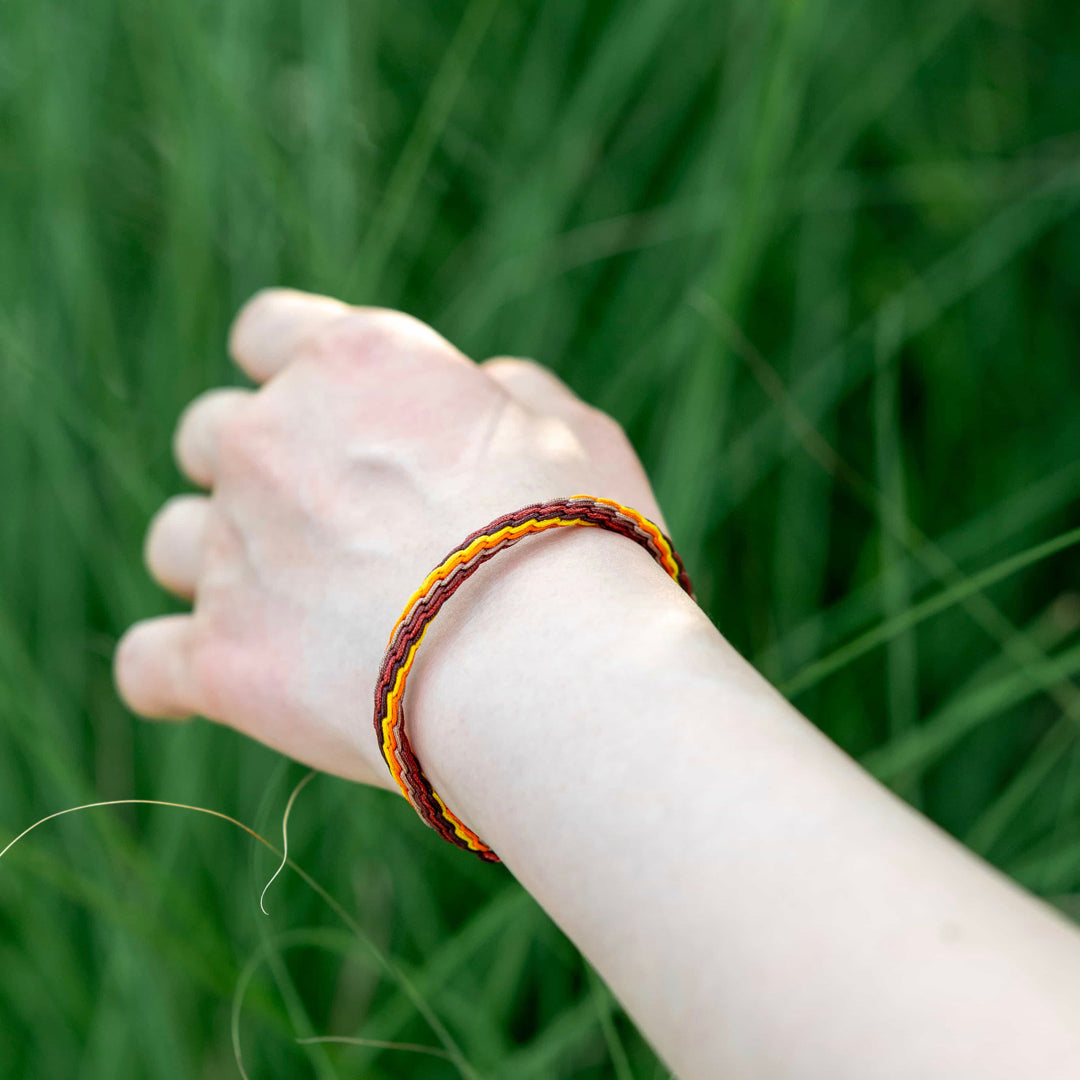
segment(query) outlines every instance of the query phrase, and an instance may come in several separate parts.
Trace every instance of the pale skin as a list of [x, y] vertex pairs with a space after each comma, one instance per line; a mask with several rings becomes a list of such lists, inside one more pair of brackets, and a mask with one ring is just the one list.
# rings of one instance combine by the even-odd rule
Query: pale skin
[[[761, 1078], [1017, 1078], [1075, 1080], [1080, 1074], [1080, 933], [1053, 910], [1007, 881], [877, 784], [772, 689], [642, 549], [612, 534], [580, 529], [530, 539], [486, 565], [454, 598], [431, 627], [408, 686], [409, 727], [418, 756], [448, 805], [489, 844], [588, 957], [681, 1080]], [[317, 769], [390, 789], [370, 720], [372, 688], [388, 633], [411, 592], [447, 551], [487, 520], [531, 502], [580, 493], [616, 499], [666, 527], [642, 467], [620, 428], [536, 364], [504, 358], [476, 365], [428, 327], [407, 316], [285, 290], [258, 294], [238, 315], [230, 337], [230, 352], [259, 389], [209, 391], [185, 411], [175, 436], [179, 466], [206, 494], [175, 497], [154, 518], [145, 549], [150, 572], [165, 588], [193, 602], [192, 613], [148, 620], [131, 627], [116, 652], [116, 683], [132, 710], [155, 719], [200, 715], [227, 724]]]

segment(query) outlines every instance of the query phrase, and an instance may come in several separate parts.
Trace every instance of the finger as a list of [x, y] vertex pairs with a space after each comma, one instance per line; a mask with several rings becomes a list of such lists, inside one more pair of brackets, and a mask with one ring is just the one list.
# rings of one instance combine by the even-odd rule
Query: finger
[[264, 382], [280, 371], [303, 343], [327, 325], [348, 315], [354, 309], [335, 299], [290, 289], [273, 288], [261, 291], [245, 304], [234, 320], [229, 337], [230, 353], [242, 369], [257, 382]]
[[248, 405], [253, 397], [253, 391], [238, 388], [220, 388], [203, 393], [189, 405], [179, 420], [174, 439], [174, 455], [181, 470], [195, 483], [205, 488], [213, 485], [217, 470], [217, 455], [222, 425]]
[[195, 631], [193, 618], [188, 615], [173, 615], [146, 620], [131, 627], [118, 644], [114, 659], [114, 677], [120, 696], [131, 710], [145, 717], [160, 719], [181, 719], [201, 711], [192, 674], [191, 660]]
[[543, 365], [527, 359], [511, 357], [494, 357], [480, 364], [483, 371], [506, 390], [512, 397], [527, 408], [542, 415], [549, 415], [571, 420], [579, 418], [586, 405], [559, 377]]
[[192, 495], [181, 495], [168, 500], [153, 519], [148, 531], [145, 546], [145, 562], [153, 578], [166, 589], [183, 598], [190, 599], [194, 596], [201, 560], [205, 533], [210, 511], [210, 501], [206, 496]]

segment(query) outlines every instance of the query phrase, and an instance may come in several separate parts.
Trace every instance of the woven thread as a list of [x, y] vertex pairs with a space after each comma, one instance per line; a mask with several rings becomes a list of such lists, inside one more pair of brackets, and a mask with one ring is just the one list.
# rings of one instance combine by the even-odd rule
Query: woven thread
[[448, 841], [461, 848], [475, 852], [483, 861], [500, 862], [493, 850], [453, 814], [433, 788], [413, 751], [405, 726], [404, 695], [407, 680], [425, 631], [445, 603], [485, 562], [529, 536], [550, 529], [578, 526], [600, 528], [618, 533], [643, 546], [676, 582], [693, 598], [692, 587], [682, 563], [671, 542], [657, 526], [633, 510], [614, 501], [581, 495], [527, 506], [498, 518], [468, 537], [439, 563], [410, 598], [392, 631], [376, 684], [374, 722], [383, 757], [396, 783], [422, 819]]

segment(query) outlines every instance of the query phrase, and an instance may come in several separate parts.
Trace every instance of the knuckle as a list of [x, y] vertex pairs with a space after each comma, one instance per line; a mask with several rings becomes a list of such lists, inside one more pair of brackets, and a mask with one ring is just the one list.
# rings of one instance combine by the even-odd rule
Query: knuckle
[[531, 358], [503, 356], [490, 359], [483, 365], [494, 378], [508, 385], [532, 386], [542, 386], [569, 394], [569, 390], [560, 378], [548, 367]]
[[595, 406], [585, 405], [588, 422], [593, 425], [600, 435], [616, 443], [630, 445], [629, 437], [620, 421], [610, 414]]
[[483, 361], [482, 367], [489, 372], [500, 376], [504, 375], [511, 376], [518, 374], [527, 374], [532, 375], [545, 370], [541, 365], [531, 358], [512, 356], [496, 356]]
[[186, 659], [189, 678], [201, 707], [202, 714], [209, 719], [236, 726], [238, 703], [252, 696], [247, 648], [226, 630], [204, 622], [193, 636]]
[[544, 364], [528, 358], [516, 357], [497, 357], [485, 362], [482, 366], [493, 381], [531, 410], [542, 415], [552, 414], [561, 416], [573, 423], [577, 423], [588, 407], [556, 373]]
[[243, 538], [226, 514], [219, 511], [207, 515], [201, 539], [202, 550], [205, 566], [220, 569], [234, 564], [238, 558], [242, 558], [244, 547]]
[[396, 310], [377, 308], [361, 308], [330, 323], [309, 341], [306, 351], [315, 353], [321, 360], [340, 363], [351, 366], [373, 364], [389, 361], [399, 363], [404, 356], [415, 358], [426, 356], [460, 356], [454, 348], [432, 328], [415, 317]]
[[362, 358], [385, 349], [393, 338], [393, 320], [365, 311], [348, 315], [328, 326], [312, 338], [310, 349], [322, 355], [332, 357], [342, 355], [352, 358]]
[[210, 718], [216, 719], [220, 718], [220, 710], [217, 703], [221, 700], [222, 694], [223, 673], [226, 669], [223, 647], [206, 633], [199, 633], [189, 644], [186, 658], [186, 665], [192, 685], [199, 700], [203, 702], [206, 713]]
[[217, 436], [217, 455], [220, 468], [224, 471], [245, 473], [263, 471], [272, 453], [275, 440], [273, 425], [261, 409], [251, 408], [222, 417]]

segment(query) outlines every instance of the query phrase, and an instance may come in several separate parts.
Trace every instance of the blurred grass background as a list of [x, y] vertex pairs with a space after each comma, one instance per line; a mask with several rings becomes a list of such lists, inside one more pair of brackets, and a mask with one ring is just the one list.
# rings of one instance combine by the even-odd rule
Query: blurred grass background
[[[0, 844], [45, 813], [90, 800], [141, 797], [199, 804], [235, 815], [275, 840], [298, 768], [222, 729], [137, 725], [117, 703], [110, 683], [110, 651], [125, 626], [169, 605], [140, 569], [140, 540], [153, 509], [180, 485], [168, 446], [181, 407], [206, 386], [236, 379], [222, 347], [230, 315], [255, 288], [275, 282], [408, 309], [474, 355], [531, 354], [622, 421], [643, 456], [705, 605], [722, 630], [834, 738], [929, 815], [1025, 884], [1080, 918], [1080, 565], [1075, 547], [1039, 548], [1079, 524], [1080, 485], [1080, 8], [1068, 0], [883, 0], [868, 7], [827, 0], [521, 0], [377, 4], [368, 0], [4, 0], [0, 31]], [[661, 1078], [666, 1072], [564, 938], [504, 872], [462, 857], [420, 826], [400, 800], [320, 777], [299, 798], [291, 824], [292, 854], [355, 918], [353, 932], [292, 872], [274, 884], [265, 919], [256, 904], [275, 857], [222, 820], [158, 806], [96, 810], [48, 823], [0, 863], [0, 1076], [41, 1079], [237, 1077], [236, 1040], [251, 1077]], [[443, 1054], [304, 1042], [322, 1035], [422, 1044]]]

